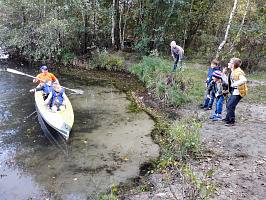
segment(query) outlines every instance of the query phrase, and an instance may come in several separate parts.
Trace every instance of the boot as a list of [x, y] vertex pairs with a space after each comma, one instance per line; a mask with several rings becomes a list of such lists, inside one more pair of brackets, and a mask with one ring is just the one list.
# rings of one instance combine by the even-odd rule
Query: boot
[[228, 123], [227, 121], [225, 125], [226, 126], [234, 126], [235, 124], [235, 120], [233, 119], [229, 119]]

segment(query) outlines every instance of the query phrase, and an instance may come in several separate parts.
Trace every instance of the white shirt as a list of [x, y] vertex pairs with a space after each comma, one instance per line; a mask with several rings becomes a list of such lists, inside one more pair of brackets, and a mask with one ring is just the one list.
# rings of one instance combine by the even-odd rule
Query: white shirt
[[[246, 81], [247, 83], [247, 80], [244, 75], [240, 74], [242, 75], [239, 75], [239, 79], [238, 81], [234, 81], [233, 78], [229, 79], [231, 80], [231, 87], [235, 88], [233, 91], [232, 95], [240, 95], [239, 90], [238, 91], [237, 86], [239, 86], [245, 83]], [[232, 73], [231, 72], [231, 77], [232, 77]]]

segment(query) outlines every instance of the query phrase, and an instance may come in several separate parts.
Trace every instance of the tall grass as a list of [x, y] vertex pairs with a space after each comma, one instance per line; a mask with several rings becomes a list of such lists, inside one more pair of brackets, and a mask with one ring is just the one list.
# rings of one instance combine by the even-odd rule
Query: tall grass
[[181, 105], [190, 101], [187, 94], [187, 91], [189, 87], [190, 77], [184, 77], [182, 72], [177, 72], [171, 73], [172, 66], [171, 66], [164, 60], [158, 57], [151, 57], [145, 56], [140, 64], [134, 66], [129, 69], [130, 72], [138, 76], [140, 80], [144, 82], [146, 87], [156, 92], [154, 93], [158, 98], [165, 99], [170, 103], [176, 106]]

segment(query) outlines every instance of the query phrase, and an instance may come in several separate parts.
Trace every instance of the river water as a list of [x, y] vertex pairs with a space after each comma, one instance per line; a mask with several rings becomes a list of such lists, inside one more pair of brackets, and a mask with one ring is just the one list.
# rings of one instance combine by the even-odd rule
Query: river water
[[126, 98], [126, 94], [118, 90], [112, 83], [91, 77], [86, 80], [82, 80], [75, 76], [61, 74], [56, 70], [51, 70], [65, 87], [84, 90], [84, 94], [79, 95], [66, 91], [73, 107], [75, 116], [74, 126], [70, 134], [70, 139], [66, 142], [55, 136], [61, 148], [52, 144], [45, 135], [39, 123], [35, 110], [34, 95], [28, 91], [36, 86], [29, 77], [10, 73], [5, 71], [6, 67], [18, 70], [31, 75], [38, 75], [40, 65], [29, 65], [20, 61], [2, 60], [0, 68], [0, 162], [0, 200], [31, 199], [97, 199], [97, 195], [108, 193], [109, 189], [114, 189], [121, 183], [126, 185], [131, 183], [133, 179], [139, 176], [141, 164], [158, 157], [160, 148], [152, 142], [151, 133], [155, 122], [144, 112], [136, 113], [127, 112], [131, 102]]

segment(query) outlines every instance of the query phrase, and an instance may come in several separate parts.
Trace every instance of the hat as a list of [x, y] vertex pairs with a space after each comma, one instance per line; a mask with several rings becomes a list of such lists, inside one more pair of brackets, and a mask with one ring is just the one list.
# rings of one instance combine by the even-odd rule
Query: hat
[[43, 66], [39, 69], [44, 70], [48, 69], [48, 67], [47, 66]]
[[212, 76], [219, 79], [222, 79], [222, 72], [218, 70], [214, 72], [213, 72]]

